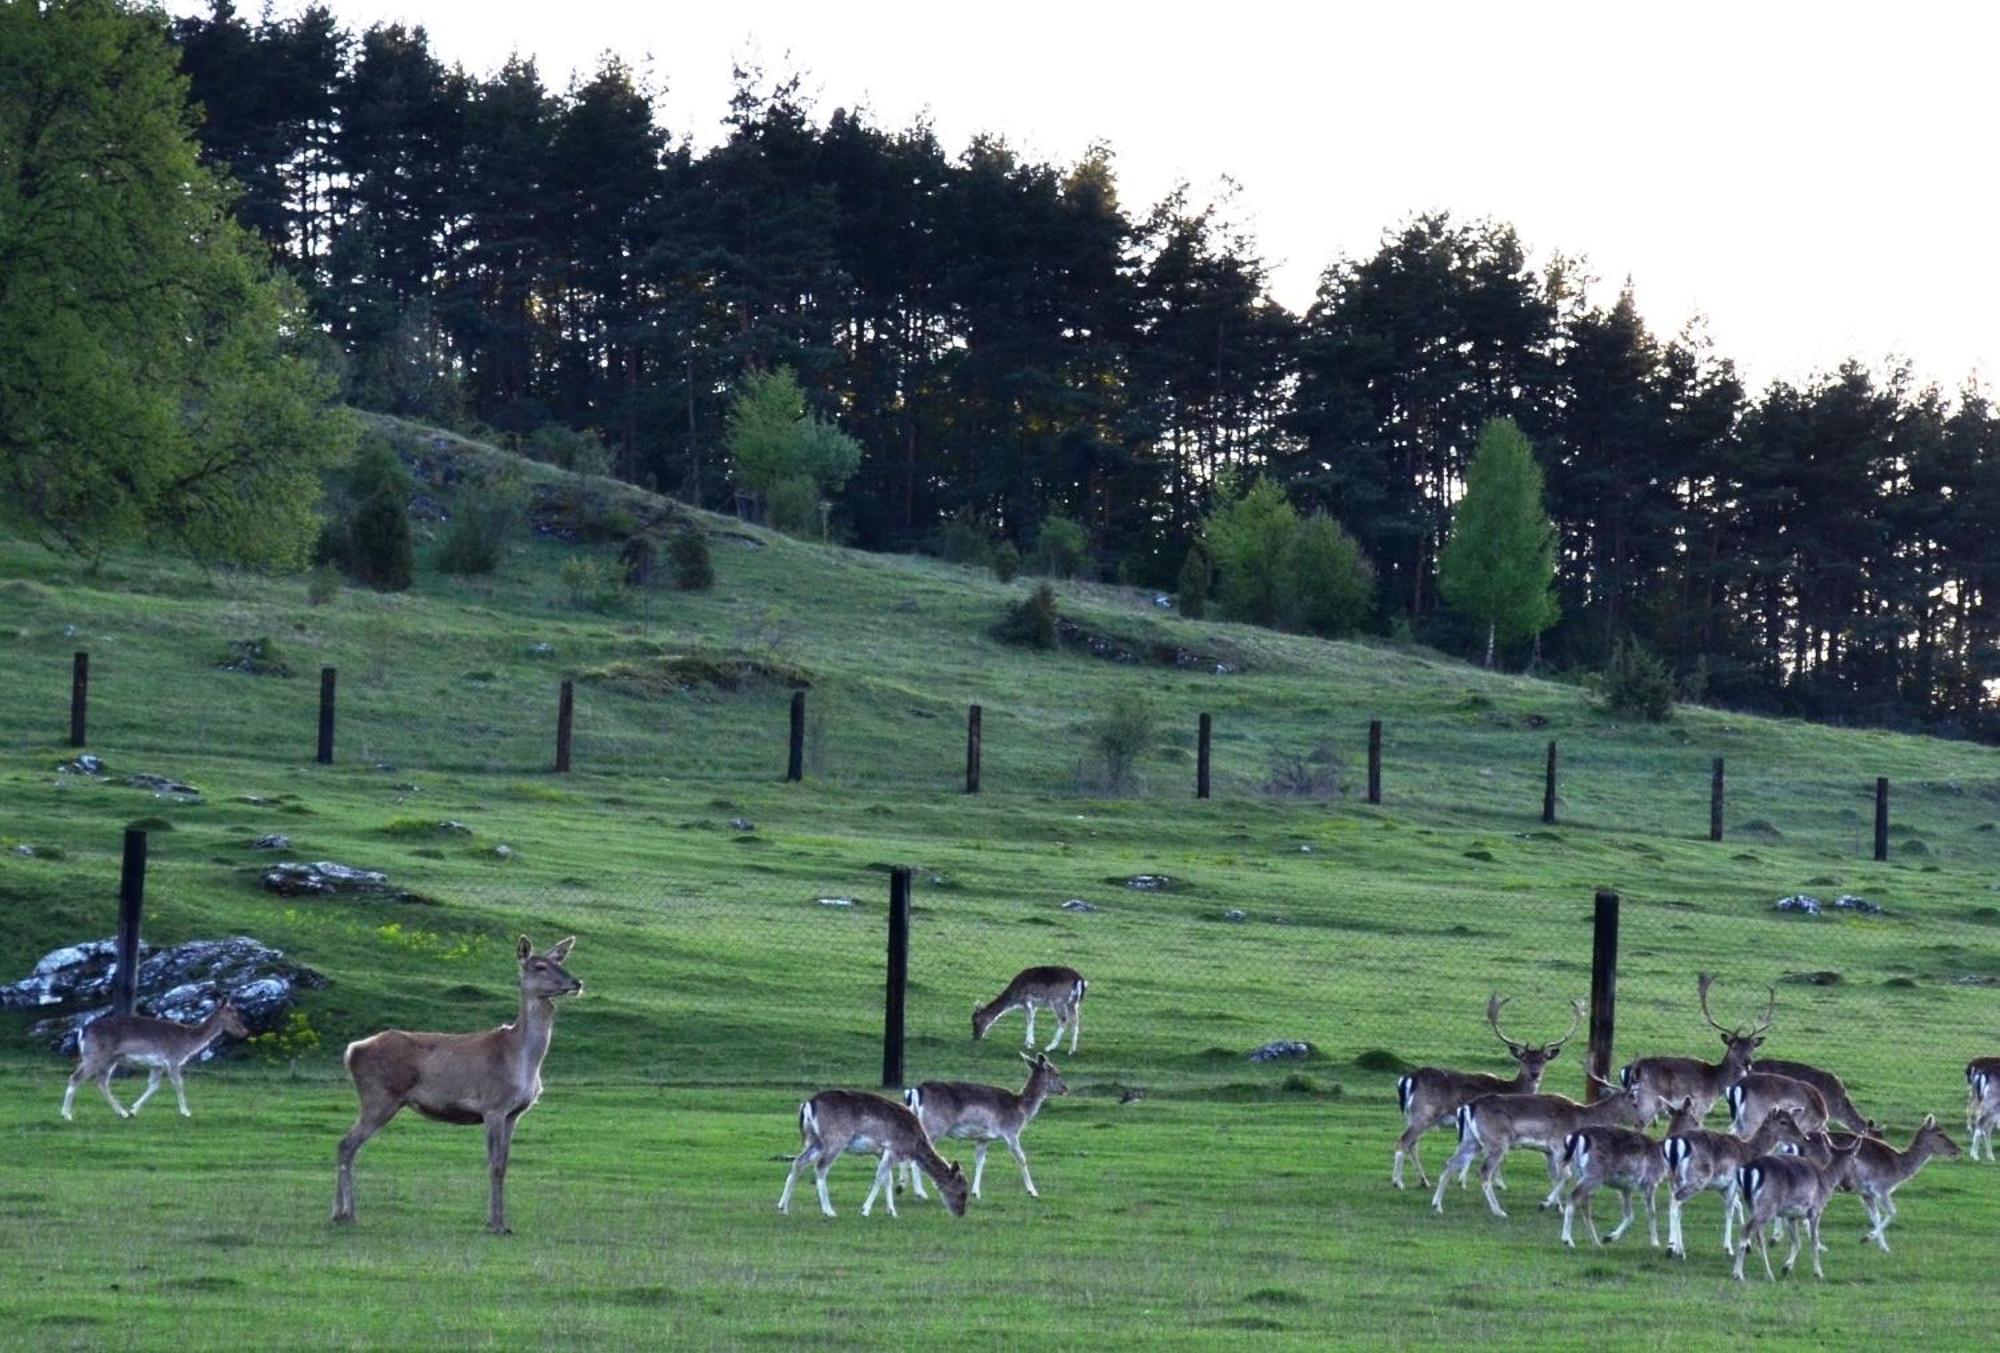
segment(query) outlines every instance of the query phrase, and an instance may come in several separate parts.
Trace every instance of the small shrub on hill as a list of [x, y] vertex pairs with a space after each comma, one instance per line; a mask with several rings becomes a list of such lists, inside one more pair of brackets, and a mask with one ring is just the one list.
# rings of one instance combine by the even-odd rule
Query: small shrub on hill
[[1043, 520], [1038, 530], [1032, 557], [1034, 572], [1047, 576], [1063, 579], [1075, 578], [1084, 572], [1089, 562], [1089, 536], [1081, 524], [1067, 517], [1052, 515]]
[[1107, 709], [1091, 722], [1089, 731], [1092, 744], [1103, 759], [1107, 786], [1112, 792], [1120, 792], [1128, 786], [1136, 761], [1152, 747], [1156, 734], [1155, 716], [1150, 703], [1142, 692], [1128, 690], [1117, 695]]
[[619, 562], [626, 586], [634, 588], [650, 587], [653, 583], [656, 566], [656, 554], [654, 544], [650, 537], [641, 534], [630, 537], [620, 549]]
[[1027, 598], [1011, 604], [991, 633], [1001, 641], [1044, 650], [1056, 648], [1058, 642], [1057, 623], [1059, 617], [1056, 596], [1051, 585], [1042, 582]]
[[603, 611], [614, 608], [622, 594], [622, 579], [600, 559], [590, 556], [574, 555], [565, 559], [559, 567], [558, 576], [566, 591], [569, 603], [573, 608]]
[[989, 563], [995, 557], [991, 534], [984, 525], [962, 518], [952, 518], [942, 523], [931, 532], [926, 544], [927, 552], [952, 563], [977, 566]]
[[561, 424], [550, 423], [538, 428], [527, 438], [523, 449], [531, 458], [553, 465], [581, 476], [603, 476], [612, 473], [613, 459], [610, 449], [592, 432], [575, 430]]
[[337, 598], [342, 586], [342, 576], [339, 569], [331, 562], [324, 562], [314, 568], [308, 576], [307, 589], [307, 598], [309, 606], [318, 607], [326, 604]]
[[1001, 583], [1010, 583], [1018, 576], [1022, 563], [1019, 551], [1012, 542], [1004, 542], [994, 551], [991, 565], [995, 576]]
[[676, 587], [684, 591], [707, 591], [714, 585], [714, 574], [706, 535], [698, 528], [691, 526], [682, 529], [673, 538], [668, 548]]
[[796, 474], [770, 484], [764, 495], [768, 522], [773, 528], [794, 536], [815, 537], [823, 534], [819, 492], [813, 478]]
[[1610, 712], [1625, 717], [1635, 717], [1651, 722], [1660, 722], [1671, 718], [1675, 696], [1673, 679], [1665, 663], [1636, 641], [1626, 640], [1617, 644], [1599, 683], [1606, 707]]
[[401, 591], [411, 587], [414, 575], [414, 544], [404, 499], [384, 490], [372, 495], [358, 507], [352, 523], [349, 571], [356, 581], [380, 591]]
[[487, 482], [471, 486], [460, 493], [435, 561], [441, 572], [464, 576], [491, 574], [497, 570], [504, 557], [506, 546], [517, 528], [521, 514], [521, 496], [516, 486], [501, 482]]
[[1195, 619], [1204, 618], [1211, 589], [1213, 566], [1204, 549], [1198, 543], [1188, 550], [1178, 577], [1176, 595], [1176, 607], [1184, 617]]

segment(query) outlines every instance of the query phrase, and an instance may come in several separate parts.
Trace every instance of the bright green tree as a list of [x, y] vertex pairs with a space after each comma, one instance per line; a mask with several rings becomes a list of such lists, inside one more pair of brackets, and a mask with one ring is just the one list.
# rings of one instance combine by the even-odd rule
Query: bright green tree
[[1283, 616], [1288, 555], [1299, 528], [1299, 518], [1280, 485], [1262, 478], [1239, 498], [1231, 498], [1213, 511], [1206, 524], [1201, 541], [1218, 574], [1217, 598], [1225, 615], [1232, 619], [1270, 625]]
[[743, 382], [728, 415], [726, 439], [736, 478], [743, 486], [763, 496], [772, 509], [774, 524], [795, 531], [811, 525], [811, 507], [822, 497], [841, 488], [860, 466], [861, 445], [831, 422], [808, 410], [804, 393], [791, 370], [783, 367], [771, 372], [753, 372]]
[[202, 557], [277, 567], [298, 563], [312, 545], [320, 467], [353, 441], [351, 424], [328, 407], [333, 385], [314, 356], [317, 339], [293, 288], [272, 277], [261, 246], [230, 218], [227, 187], [199, 163], [163, 15], [102, 0], [0, 0], [0, 510], [52, 544], [95, 556], [114, 543], [149, 538], [167, 541]]
[[1439, 561], [1439, 585], [1446, 602], [1486, 625], [1485, 666], [1493, 667], [1496, 639], [1517, 640], [1535, 637], [1555, 623], [1560, 611], [1554, 594], [1556, 533], [1543, 504], [1543, 474], [1528, 440], [1511, 419], [1495, 418], [1484, 424], [1477, 453], [1467, 473], [1465, 492], [1454, 513], [1450, 535]]

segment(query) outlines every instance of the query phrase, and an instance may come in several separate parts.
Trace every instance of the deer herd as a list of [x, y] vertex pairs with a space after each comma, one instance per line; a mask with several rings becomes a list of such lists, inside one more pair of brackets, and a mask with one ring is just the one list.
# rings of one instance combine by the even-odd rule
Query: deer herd
[[[1588, 1104], [1539, 1089], [1546, 1069], [1576, 1032], [1584, 1007], [1576, 1002], [1568, 1030], [1553, 1044], [1521, 1043], [1507, 1036], [1499, 1020], [1505, 1001], [1496, 993], [1488, 1000], [1487, 1021], [1518, 1067], [1513, 1078], [1425, 1066], [1399, 1078], [1397, 1090], [1405, 1127], [1395, 1146], [1390, 1182], [1403, 1189], [1405, 1159], [1414, 1165], [1420, 1185], [1430, 1186], [1419, 1153], [1420, 1139], [1434, 1127], [1455, 1127], [1459, 1143], [1434, 1186], [1432, 1209], [1441, 1215], [1452, 1175], [1465, 1187], [1474, 1162], [1479, 1164], [1482, 1195], [1493, 1215], [1506, 1217], [1497, 1195], [1505, 1156], [1517, 1146], [1546, 1156], [1550, 1188], [1540, 1207], [1562, 1210], [1561, 1243], [1574, 1247], [1574, 1221], [1580, 1212], [1593, 1241], [1615, 1243], [1635, 1221], [1635, 1200], [1644, 1202], [1652, 1245], [1658, 1247], [1657, 1200], [1661, 1187], [1669, 1187], [1668, 1253], [1687, 1258], [1681, 1211], [1705, 1191], [1723, 1195], [1723, 1248], [1739, 1281], [1753, 1241], [1771, 1278], [1769, 1240], [1789, 1226], [1792, 1244], [1783, 1269], [1789, 1274], [1804, 1243], [1811, 1243], [1813, 1272], [1822, 1278], [1820, 1221], [1836, 1193], [1857, 1194], [1871, 1224], [1863, 1238], [1888, 1251], [1885, 1229], [1897, 1214], [1892, 1195], [1934, 1156], [1956, 1157], [1960, 1147], [1927, 1115], [1905, 1151], [1883, 1139], [1881, 1126], [1858, 1112], [1838, 1075], [1806, 1063], [1757, 1056], [1776, 1013], [1775, 988], [1762, 1018], [1750, 1027], [1724, 1027], [1709, 1013], [1710, 974], [1697, 981], [1700, 1014], [1720, 1034], [1724, 1054], [1715, 1062], [1680, 1056], [1643, 1057], [1622, 1067], [1616, 1085], [1590, 1075], [1596, 1095]], [[1975, 1160], [1982, 1145], [1993, 1160], [1992, 1132], [2000, 1120], [2000, 1058], [1979, 1058], [1967, 1066], [1967, 1119]], [[1622, 1220], [1600, 1239], [1590, 1207], [1597, 1191], [1609, 1188], [1622, 1198]], [[1727, 1132], [1702, 1126], [1719, 1101], [1730, 1115]], [[1664, 1117], [1667, 1126], [1658, 1138], [1647, 1131]]]
[[[1501, 1218], [1502, 1165], [1516, 1147], [1543, 1154], [1550, 1186], [1540, 1207], [1562, 1210], [1561, 1242], [1573, 1247], [1578, 1214], [1594, 1241], [1615, 1242], [1630, 1228], [1643, 1201], [1652, 1245], [1659, 1246], [1657, 1195], [1668, 1188], [1668, 1252], [1686, 1258], [1683, 1210], [1705, 1192], [1721, 1194], [1723, 1246], [1740, 1281], [1753, 1242], [1772, 1278], [1768, 1241], [1790, 1228], [1789, 1273], [1806, 1243], [1819, 1277], [1822, 1214], [1838, 1192], [1857, 1194], [1870, 1224], [1864, 1238], [1887, 1252], [1886, 1229], [1898, 1214], [1893, 1195], [1934, 1156], [1956, 1157], [1961, 1150], [1929, 1115], [1902, 1151], [1856, 1108], [1839, 1076], [1813, 1065], [1758, 1056], [1776, 1011], [1775, 989], [1761, 1018], [1749, 1027], [1724, 1027], [1709, 1011], [1710, 974], [1697, 982], [1700, 1013], [1724, 1045], [1720, 1059], [1645, 1056], [1623, 1066], [1615, 1083], [1590, 1076], [1595, 1093], [1588, 1103], [1541, 1090], [1544, 1074], [1582, 1024], [1580, 1001], [1563, 1036], [1550, 1043], [1517, 1042], [1501, 1026], [1502, 996], [1490, 996], [1485, 1018], [1517, 1068], [1512, 1077], [1424, 1066], [1399, 1078], [1396, 1092], [1405, 1127], [1395, 1144], [1390, 1182], [1403, 1189], [1406, 1161], [1423, 1187], [1432, 1187], [1421, 1158], [1421, 1139], [1435, 1127], [1453, 1127], [1459, 1141], [1432, 1189], [1432, 1209], [1441, 1215], [1452, 1175], [1465, 1187], [1477, 1163], [1482, 1198]], [[930, 1080], [905, 1090], [901, 1101], [859, 1090], [824, 1089], [797, 1107], [800, 1149], [791, 1162], [777, 1208], [787, 1213], [798, 1178], [812, 1171], [822, 1213], [834, 1216], [826, 1178], [835, 1160], [849, 1152], [879, 1157], [862, 1215], [870, 1215], [878, 1195], [894, 1217], [898, 1167], [919, 1199], [927, 1176], [954, 1217], [980, 1195], [987, 1149], [1004, 1142], [1029, 1196], [1039, 1197], [1019, 1138], [1048, 1099], [1068, 1092], [1063, 1076], [1049, 1057], [1067, 1032], [1075, 1055], [1088, 982], [1073, 968], [1028, 967], [971, 1016], [975, 1041], [1013, 1010], [1024, 1011], [1027, 1078], [1021, 1091], [974, 1082]], [[518, 944], [519, 1006], [514, 1022], [471, 1035], [386, 1031], [350, 1044], [343, 1059], [359, 1097], [359, 1118], [337, 1145], [334, 1222], [355, 1220], [353, 1165], [360, 1148], [406, 1106], [435, 1121], [486, 1128], [490, 1230], [505, 1234], [504, 1183], [515, 1123], [539, 1098], [558, 1000], [584, 990], [565, 966], [574, 937], [539, 952], [524, 935]], [[224, 1035], [247, 1036], [239, 1014], [226, 1001], [195, 1026], [139, 1016], [107, 1016], [85, 1027], [61, 1109], [69, 1120], [78, 1087], [95, 1081], [119, 1117], [131, 1117], [170, 1077], [183, 1115], [189, 1115], [181, 1069]], [[1994, 1160], [1993, 1132], [2000, 1123], [2000, 1056], [1966, 1066], [1971, 1158]], [[149, 1086], [128, 1109], [111, 1093], [111, 1074], [127, 1062], [150, 1069]], [[1621, 1196], [1622, 1219], [1600, 1239], [1591, 1202], [1605, 1188]], [[936, 1148], [954, 1138], [974, 1144], [973, 1178]], [[1034, 1029], [1038, 1011], [1057, 1021], [1049, 1043], [1037, 1050]], [[1718, 1102], [1727, 1108], [1726, 1132], [1703, 1126]]]

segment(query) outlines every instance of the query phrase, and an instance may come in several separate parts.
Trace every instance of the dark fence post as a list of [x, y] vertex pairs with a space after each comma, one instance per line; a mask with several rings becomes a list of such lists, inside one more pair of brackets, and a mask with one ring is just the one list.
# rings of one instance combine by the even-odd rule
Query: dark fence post
[[570, 773], [572, 765], [572, 749], [574, 710], [574, 681], [566, 678], [560, 686], [554, 771], [558, 773]]
[[976, 703], [969, 706], [967, 733], [966, 792], [970, 794], [980, 793], [981, 784], [982, 722], [982, 707]]
[[789, 747], [788, 767], [786, 778], [788, 782], [801, 782], [803, 777], [804, 749], [806, 721], [806, 691], [797, 689], [792, 696], [790, 708]]
[[1616, 976], [1620, 898], [1615, 892], [1600, 889], [1595, 896], [1589, 1041], [1586, 1071], [1593, 1079], [1587, 1079], [1587, 1100], [1594, 1103], [1601, 1094], [1600, 1080], [1608, 1082], [1611, 1077], [1613, 1050]]
[[1875, 787], [1875, 810], [1873, 858], [1877, 861], [1886, 861], [1888, 857], [1889, 833], [1889, 781], [1887, 777], [1877, 777]]
[[321, 669], [316, 759], [319, 764], [332, 765], [334, 758], [336, 703], [336, 668], [327, 665]]
[[912, 870], [906, 866], [892, 869], [888, 927], [883, 1064], [883, 1088], [900, 1088], [904, 1083], [905, 1005], [907, 986], [911, 884]]
[[1711, 788], [1709, 839], [1713, 842], [1720, 842], [1724, 839], [1725, 811], [1725, 762], [1723, 757], [1716, 757], [1713, 762]]
[[146, 830], [129, 827], [124, 834], [120, 892], [120, 916], [117, 940], [117, 956], [112, 991], [112, 1013], [120, 1015], [132, 1014], [136, 993], [136, 981], [148, 838]]
[[88, 652], [76, 651], [73, 658], [71, 707], [70, 712], [70, 745], [75, 748], [86, 747], [89, 664]]
[[1368, 739], [1367, 789], [1367, 803], [1378, 806], [1381, 802], [1381, 772], [1382, 722], [1378, 719], [1370, 721]]
[[1543, 797], [1542, 820], [1545, 824], [1555, 824], [1557, 820], [1557, 784], [1558, 750], [1556, 741], [1550, 740], [1547, 750], [1544, 793]]
[[1197, 798], [1204, 800], [1210, 798], [1211, 776], [1212, 717], [1209, 713], [1204, 712], [1199, 715], [1198, 733]]

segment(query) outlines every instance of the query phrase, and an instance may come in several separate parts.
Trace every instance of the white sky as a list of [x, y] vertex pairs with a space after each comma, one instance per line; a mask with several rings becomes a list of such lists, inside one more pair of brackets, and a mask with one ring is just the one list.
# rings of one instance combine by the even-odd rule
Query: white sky
[[[640, 63], [666, 88], [662, 120], [704, 146], [718, 139], [734, 59], [751, 57], [772, 74], [802, 69], [821, 113], [858, 105], [892, 128], [926, 110], [953, 154], [977, 131], [998, 131], [1027, 154], [1067, 163], [1098, 139], [1115, 148], [1123, 201], [1137, 213], [1183, 178], [1208, 193], [1226, 176], [1240, 185], [1233, 214], [1251, 226], [1273, 268], [1276, 297], [1302, 309], [1328, 260], [1372, 251], [1385, 227], [1428, 208], [1511, 220], [1536, 254], [1586, 254], [1606, 296], [1628, 274], [1653, 330], [1669, 335], [1695, 313], [1754, 383], [1829, 367], [1849, 354], [1878, 363], [1898, 353], [1945, 388], [2000, 372], [2000, 142], [2000, 5], [1917, 3], [1617, 3], [1183, 4], [1024, 0], [974, 5], [871, 0], [644, 5], [575, 0], [331, 0], [331, 9], [356, 31], [380, 20], [424, 24], [439, 57], [484, 74], [516, 50], [533, 56], [554, 88], [609, 50]], [[206, 0], [171, 0], [173, 13], [206, 11]]]

